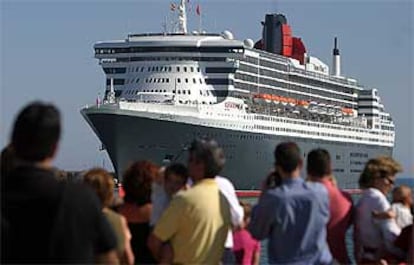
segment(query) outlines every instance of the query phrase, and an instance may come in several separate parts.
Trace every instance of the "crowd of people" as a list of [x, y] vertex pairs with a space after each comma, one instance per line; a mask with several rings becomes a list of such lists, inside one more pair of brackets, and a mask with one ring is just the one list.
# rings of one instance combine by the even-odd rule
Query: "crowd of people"
[[[354, 259], [357, 264], [414, 264], [413, 197], [411, 188], [404, 186], [394, 187], [395, 177], [402, 167], [390, 157], [378, 157], [368, 161], [360, 177], [361, 196], [355, 205], [350, 195], [336, 187], [329, 151], [322, 149], [314, 149], [306, 155], [306, 179], [301, 177], [304, 163], [301, 150], [294, 142], [282, 142], [275, 147], [273, 168], [269, 168], [270, 174], [262, 181], [262, 191], [255, 206], [238, 200], [233, 183], [219, 174], [225, 166], [225, 152], [214, 139], [194, 139], [189, 148], [187, 165], [176, 162], [162, 168], [150, 161], [136, 161], [122, 174], [122, 186], [125, 193], [121, 200], [115, 193], [114, 177], [102, 168], [93, 168], [84, 173], [81, 183], [68, 183], [52, 165], [57, 152], [62, 129], [59, 111], [52, 105], [36, 101], [26, 107], [17, 115], [11, 135], [10, 144], [1, 152], [1, 263], [143, 264], [260, 264], [261, 240], [267, 240], [268, 264], [350, 264]], [[345, 238], [352, 226], [354, 237], [354, 253], [348, 251]], [[392, 205], [386, 198], [392, 191]]]

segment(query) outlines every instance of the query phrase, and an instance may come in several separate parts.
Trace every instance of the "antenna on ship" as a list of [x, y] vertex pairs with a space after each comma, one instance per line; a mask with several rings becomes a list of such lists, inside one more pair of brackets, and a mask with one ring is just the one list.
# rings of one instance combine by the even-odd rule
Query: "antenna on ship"
[[340, 72], [341, 65], [340, 64], [340, 55], [339, 50], [337, 44], [337, 37], [335, 37], [334, 40], [333, 58], [333, 64], [332, 75], [339, 77], [341, 73]]
[[186, 5], [186, 1], [188, 0], [181, 0], [179, 7], [178, 6], [179, 12], [179, 32], [186, 34], [187, 34], [187, 22]]
[[114, 84], [114, 80], [112, 77], [110, 80], [110, 89], [109, 93], [108, 98], [109, 103], [115, 103], [115, 97]]

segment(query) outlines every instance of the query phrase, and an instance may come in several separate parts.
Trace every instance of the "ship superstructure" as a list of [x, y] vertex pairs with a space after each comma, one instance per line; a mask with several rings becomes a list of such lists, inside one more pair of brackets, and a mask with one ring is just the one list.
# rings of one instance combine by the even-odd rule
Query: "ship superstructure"
[[187, 146], [195, 137], [212, 136], [224, 147], [227, 161], [223, 174], [231, 179], [238, 189], [258, 189], [261, 181], [272, 167], [274, 146], [283, 141], [296, 141], [304, 152], [304, 158], [311, 149], [318, 147], [326, 148], [331, 154], [336, 178], [341, 188], [357, 188], [357, 180], [365, 162], [370, 158], [380, 155], [391, 155], [395, 140], [394, 125], [389, 113], [385, 110], [377, 89], [363, 87], [355, 80], [341, 75], [339, 50], [335, 39], [332, 69], [315, 57], [309, 56], [301, 39], [293, 36], [285, 16], [278, 14], [268, 14], [263, 23], [263, 38], [255, 43], [249, 39], [242, 41], [236, 40], [228, 30], [220, 34], [208, 34], [200, 32], [187, 33], [186, 25], [180, 25], [180, 33], [143, 34], [130, 34], [125, 40], [101, 42], [94, 44], [95, 54], [106, 75], [106, 86], [104, 102], [83, 109], [82, 113], [106, 148], [119, 176], [129, 163], [138, 159], [149, 159], [159, 163], [163, 161], [184, 160]]

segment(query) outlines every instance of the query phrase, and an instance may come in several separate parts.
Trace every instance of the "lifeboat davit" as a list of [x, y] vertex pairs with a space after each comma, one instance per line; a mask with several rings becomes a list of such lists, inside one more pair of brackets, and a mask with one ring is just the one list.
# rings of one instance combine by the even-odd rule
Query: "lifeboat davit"
[[318, 104], [318, 113], [321, 114], [327, 114], [327, 107], [326, 107], [327, 105], [323, 103], [319, 103], [321, 104]]
[[327, 114], [330, 115], [335, 115], [335, 110], [334, 105], [327, 105]]

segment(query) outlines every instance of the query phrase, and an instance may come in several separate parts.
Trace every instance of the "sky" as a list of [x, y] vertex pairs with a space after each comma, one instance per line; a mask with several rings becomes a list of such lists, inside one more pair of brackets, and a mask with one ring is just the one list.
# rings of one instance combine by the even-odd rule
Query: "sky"
[[[15, 116], [22, 107], [34, 99], [55, 103], [61, 109], [64, 129], [55, 165], [66, 170], [80, 170], [95, 166], [112, 167], [105, 151], [99, 151], [100, 142], [78, 112], [85, 104], [93, 104], [99, 92], [103, 93], [105, 85], [105, 75], [94, 56], [93, 43], [103, 40], [123, 39], [130, 33], [161, 32], [165, 17], [169, 16], [169, 6], [172, 1], [160, 0], [149, 1], [129, 0], [74, 1], [0, 0], [0, 114], [0, 147], [7, 145]], [[330, 66], [334, 36], [338, 36], [342, 63], [342, 75], [354, 78], [367, 87], [378, 88], [386, 109], [393, 117], [396, 127], [396, 145], [393, 155], [405, 168], [404, 176], [414, 177], [414, 108], [412, 103], [414, 99], [414, 0], [399, 1], [363, 0], [359, 1], [319, 0], [262, 1], [244, 0], [226, 0], [202, 1], [190, 0], [189, 30], [198, 30], [199, 20], [195, 12], [195, 5], [200, 4], [202, 29], [208, 32], [221, 32], [229, 29], [237, 39], [261, 39], [261, 23], [266, 13], [276, 12], [285, 14], [295, 36], [301, 37], [309, 54], [319, 58]]]

